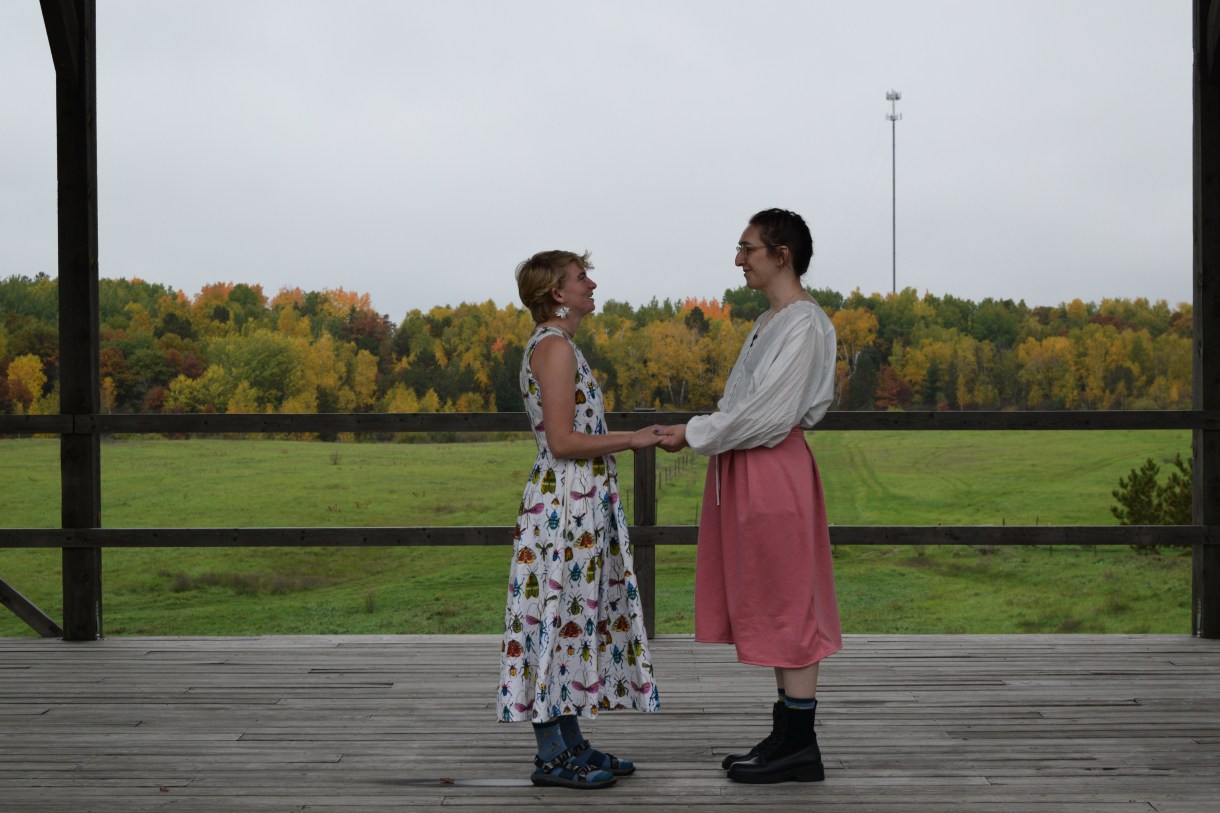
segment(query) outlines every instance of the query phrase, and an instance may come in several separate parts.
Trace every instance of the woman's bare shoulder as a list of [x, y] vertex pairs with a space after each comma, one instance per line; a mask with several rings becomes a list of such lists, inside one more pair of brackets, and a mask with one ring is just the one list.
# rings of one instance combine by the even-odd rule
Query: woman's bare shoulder
[[543, 365], [562, 364], [569, 360], [574, 366], [575, 358], [571, 344], [563, 335], [556, 333], [552, 333], [541, 337], [538, 341], [533, 352], [534, 366]]

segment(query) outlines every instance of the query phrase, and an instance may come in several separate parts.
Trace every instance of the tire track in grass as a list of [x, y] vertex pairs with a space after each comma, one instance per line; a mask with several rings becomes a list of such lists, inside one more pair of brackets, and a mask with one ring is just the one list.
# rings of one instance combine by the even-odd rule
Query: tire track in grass
[[[878, 474], [867, 451], [861, 448], [856, 438], [843, 438], [836, 443], [840, 465], [845, 469], [835, 475], [852, 477], [858, 487], [846, 491], [850, 510], [845, 512], [828, 500], [828, 513], [841, 516], [846, 515], [858, 518], [866, 515], [869, 504], [879, 501], [888, 501], [895, 498], [895, 493]], [[843, 502], [843, 493], [836, 495], [835, 503]]]

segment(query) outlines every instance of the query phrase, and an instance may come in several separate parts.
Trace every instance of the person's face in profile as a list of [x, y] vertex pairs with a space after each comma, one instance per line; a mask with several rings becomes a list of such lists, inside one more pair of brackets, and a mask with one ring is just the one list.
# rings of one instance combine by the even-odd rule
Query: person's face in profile
[[742, 269], [746, 285], [753, 290], [766, 290], [779, 272], [779, 263], [771, 255], [762, 239], [760, 227], [751, 224], [743, 231], [737, 247], [735, 265]]
[[593, 312], [596, 306], [593, 292], [597, 287], [596, 283], [589, 277], [587, 270], [581, 267], [579, 263], [571, 262], [568, 267], [564, 279], [556, 290], [561, 296], [556, 297], [560, 304], [567, 305], [573, 312], [583, 316]]

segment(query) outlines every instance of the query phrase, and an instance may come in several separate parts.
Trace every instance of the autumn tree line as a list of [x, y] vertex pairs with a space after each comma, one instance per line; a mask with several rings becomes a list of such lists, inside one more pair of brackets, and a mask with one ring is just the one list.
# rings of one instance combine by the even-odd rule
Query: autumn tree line
[[[521, 411], [517, 380], [524, 344], [534, 326], [527, 310], [487, 302], [410, 311], [399, 323], [374, 309], [368, 296], [339, 288], [313, 291], [283, 289], [269, 298], [259, 285], [216, 283], [192, 295], [150, 281], [100, 280], [100, 371], [102, 409], [114, 413], [159, 412], [272, 413], [354, 412]], [[828, 289], [810, 289], [834, 322], [838, 335], [837, 410], [928, 409], [1184, 409], [1191, 405], [1191, 305], [1121, 299], [1042, 306], [988, 298], [980, 302], [907, 290], [892, 294], [838, 293]], [[610, 300], [583, 322], [577, 339], [603, 387], [609, 410], [628, 410], [641, 406], [694, 411], [713, 408], [751, 323], [767, 306], [762, 295], [743, 287], [726, 291], [722, 300], [651, 301], [638, 307]], [[0, 279], [0, 413], [49, 415], [58, 411], [57, 284], [41, 274]]]

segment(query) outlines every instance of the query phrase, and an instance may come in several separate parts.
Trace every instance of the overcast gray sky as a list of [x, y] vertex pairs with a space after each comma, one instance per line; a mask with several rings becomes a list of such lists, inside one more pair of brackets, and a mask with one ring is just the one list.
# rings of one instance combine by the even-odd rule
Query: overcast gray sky
[[[612, 2], [313, 0], [102, 0], [98, 4], [100, 268], [104, 277], [138, 277], [195, 293], [205, 283], [223, 281], [312, 289], [339, 287], [370, 293], [375, 307], [399, 321], [408, 309], [470, 301], [517, 302], [512, 268], [532, 252], [553, 247], [593, 251], [600, 297], [640, 304], [653, 297], [717, 296], [742, 282], [731, 252], [750, 213], [775, 205], [801, 212], [811, 224], [816, 248], [808, 284], [886, 292], [891, 286], [891, 88], [902, 92], [897, 128], [897, 285], [941, 295], [1024, 299], [1031, 305], [1119, 296], [1188, 301], [1191, 295], [1191, 8], [1188, 0], [805, 0], [667, 0]], [[37, 0], [3, 0], [0, 11], [0, 275], [55, 272], [54, 74]]]

